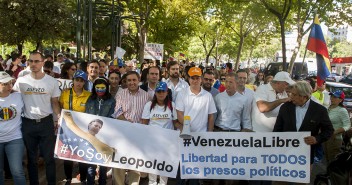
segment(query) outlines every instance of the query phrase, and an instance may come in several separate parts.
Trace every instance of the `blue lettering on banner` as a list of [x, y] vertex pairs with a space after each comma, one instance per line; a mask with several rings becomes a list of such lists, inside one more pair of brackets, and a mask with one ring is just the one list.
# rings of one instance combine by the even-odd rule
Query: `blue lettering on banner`
[[[195, 174], [197, 175], [202, 173], [204, 177], [219, 175], [242, 176], [246, 175], [246, 168], [241, 168], [201, 167], [203, 168], [195, 167], [189, 167], [185, 164], [190, 163], [228, 163], [228, 154], [220, 155], [216, 155], [212, 154], [208, 155], [197, 155], [193, 153], [189, 153], [188, 156], [184, 154], [181, 155], [181, 160], [183, 164], [181, 170], [183, 175], [188, 175]], [[298, 178], [302, 178], [302, 179], [307, 177], [307, 172], [303, 170], [291, 170], [278, 166], [266, 166], [263, 168], [252, 168], [248, 169], [249, 175], [251, 179], [260, 176], [285, 177]], [[302, 155], [297, 156], [295, 155], [289, 155], [287, 156], [283, 154], [261, 155], [261, 163], [266, 164], [280, 164], [303, 165], [307, 164], [306, 156]], [[258, 162], [257, 157], [243, 156], [230, 156], [232, 165], [235, 165], [239, 163], [257, 164]]]
[[261, 155], [264, 164], [269, 163], [273, 164], [278, 163], [282, 164], [285, 163], [296, 164], [305, 165], [307, 163], [306, 158], [306, 156], [300, 155], [301, 156], [291, 155], [287, 156], [282, 154], [277, 155], [273, 154], [271, 155]]
[[201, 155], [198, 156], [193, 153], [191, 153], [188, 155], [188, 159], [184, 154], [180, 155], [182, 156], [182, 161], [183, 163], [192, 162], [218, 162], [227, 163], [227, 154], [226, 154], [222, 156], [217, 156], [212, 154], [210, 155], [205, 156]]
[[280, 176], [287, 177], [300, 178], [304, 178], [307, 176], [306, 171], [300, 170], [301, 171], [295, 170], [282, 169], [282, 167], [270, 166], [265, 167], [267, 168], [257, 169], [250, 169], [250, 178], [253, 178], [257, 176], [271, 176], [282, 177]]

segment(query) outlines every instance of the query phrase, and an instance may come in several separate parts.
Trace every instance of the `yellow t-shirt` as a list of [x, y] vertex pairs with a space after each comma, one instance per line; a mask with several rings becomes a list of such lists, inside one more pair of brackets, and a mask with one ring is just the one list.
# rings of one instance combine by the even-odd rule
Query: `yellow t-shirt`
[[[86, 104], [87, 101], [90, 96], [91, 93], [89, 91], [83, 90], [83, 91], [78, 97], [74, 90], [72, 90], [72, 107], [73, 111], [81, 112], [85, 112]], [[60, 98], [60, 104], [63, 109], [69, 109], [69, 103], [70, 89], [69, 89], [62, 91]]]
[[252, 84], [245, 84], [245, 87], [254, 91], [256, 90], [256, 86]]

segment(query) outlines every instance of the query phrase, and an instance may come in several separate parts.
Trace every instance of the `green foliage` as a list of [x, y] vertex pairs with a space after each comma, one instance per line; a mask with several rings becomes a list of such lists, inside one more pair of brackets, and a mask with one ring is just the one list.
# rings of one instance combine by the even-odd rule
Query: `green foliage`
[[39, 0], [2, 0], [0, 3], [0, 42], [12, 45], [22, 44], [26, 41], [32, 41], [36, 43], [41, 42], [44, 40], [51, 40], [63, 37], [64, 33], [71, 31], [72, 25], [72, 19], [70, 13], [74, 12], [68, 4], [69, 1], [63, 0], [49, 0], [45, 1]]
[[340, 57], [351, 57], [352, 55], [352, 43], [345, 40], [341, 41], [337, 40], [333, 40], [328, 46], [328, 48], [329, 54], [331, 58]]
[[[120, 0], [123, 10], [121, 14], [123, 23], [122, 46], [126, 51], [126, 59], [138, 57], [143, 53], [144, 42], [164, 44], [164, 48], [167, 54], [165, 58], [178, 56], [179, 52], [185, 53], [189, 59], [199, 61], [213, 57], [219, 60], [237, 59], [237, 61], [245, 61], [258, 58], [272, 59], [276, 52], [281, 49], [280, 37], [283, 32], [280, 29], [283, 25], [286, 31], [298, 30], [300, 37], [297, 41], [296, 52], [305, 51], [301, 44], [303, 36], [309, 33], [306, 25], [311, 23], [315, 13], [319, 14], [320, 21], [331, 27], [347, 23], [352, 24], [352, 3], [348, 0], [256, 0], [252, 1], [234, 0], [129, 0]], [[0, 43], [7, 44], [6, 52], [14, 50], [13, 45], [23, 45], [24, 53], [34, 49], [37, 44], [42, 44], [46, 47], [57, 48], [61, 43], [76, 42], [76, 0], [1, 0], [0, 5]], [[96, 50], [107, 51], [111, 46], [112, 24], [114, 20], [109, 17], [112, 0], [94, 0], [103, 3], [96, 6], [93, 24], [93, 46]], [[333, 41], [329, 46], [331, 56], [350, 56], [350, 43]], [[107, 9], [106, 15], [96, 12], [103, 9]]]

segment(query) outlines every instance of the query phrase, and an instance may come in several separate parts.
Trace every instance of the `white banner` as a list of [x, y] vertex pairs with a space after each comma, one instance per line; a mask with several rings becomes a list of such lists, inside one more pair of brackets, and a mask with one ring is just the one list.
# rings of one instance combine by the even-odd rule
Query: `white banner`
[[72, 80], [62, 79], [57, 79], [59, 85], [59, 89], [62, 91], [66, 89], [68, 89], [72, 87], [72, 82], [73, 84]]
[[176, 177], [179, 161], [179, 148], [178, 146], [179, 132], [171, 130], [153, 126], [127, 122], [109, 118], [66, 110], [63, 110], [61, 114], [60, 126], [57, 137], [55, 148], [55, 154], [58, 158], [68, 160], [119, 168], [128, 169], [170, 177]]
[[180, 140], [181, 164], [181, 178], [186, 179], [225, 179], [254, 180], [262, 180], [283, 181], [309, 183], [310, 177], [310, 146], [304, 143], [304, 137], [309, 136], [310, 132], [278, 132], [272, 133], [240, 132], [207, 132], [203, 133], [192, 133], [193, 139], [188, 139]]
[[162, 61], [163, 59], [163, 46], [165, 45], [161, 44], [151, 43], [146, 43], [144, 51], [144, 59], [158, 60]]

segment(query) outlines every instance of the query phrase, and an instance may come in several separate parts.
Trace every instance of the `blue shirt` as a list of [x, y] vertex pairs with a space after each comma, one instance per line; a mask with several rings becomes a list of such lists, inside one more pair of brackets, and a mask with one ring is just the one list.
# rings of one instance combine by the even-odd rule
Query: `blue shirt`
[[302, 106], [297, 106], [297, 104], [295, 109], [296, 111], [296, 127], [297, 131], [299, 130], [301, 126], [304, 119], [306, 113], [308, 109], [310, 103], [310, 99]]

